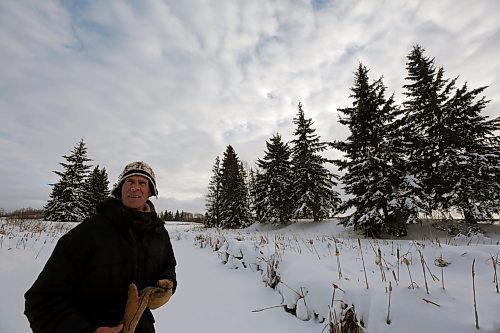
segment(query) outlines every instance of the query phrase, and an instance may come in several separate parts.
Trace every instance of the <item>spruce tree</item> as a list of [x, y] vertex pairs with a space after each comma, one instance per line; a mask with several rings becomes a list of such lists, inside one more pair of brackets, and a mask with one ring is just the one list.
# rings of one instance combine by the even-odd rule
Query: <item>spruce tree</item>
[[49, 184], [53, 187], [49, 196], [50, 198], [44, 207], [44, 219], [48, 221], [65, 221], [64, 217], [67, 213], [63, 204], [64, 197], [65, 193], [65, 189], [67, 188], [65, 179], [61, 177], [58, 183], [53, 184]]
[[219, 227], [221, 219], [220, 213], [221, 207], [221, 169], [220, 160], [219, 156], [217, 156], [212, 169], [212, 175], [209, 183], [208, 192], [206, 199], [206, 207], [207, 211], [205, 224], [210, 227]]
[[418, 214], [418, 204], [408, 205], [414, 200], [413, 196], [417, 181], [409, 182], [410, 178], [405, 171], [405, 166], [398, 138], [398, 129], [394, 121], [400, 112], [395, 105], [393, 96], [385, 97], [386, 88], [383, 83], [381, 78], [370, 83], [368, 74], [369, 70], [363, 65], [359, 64], [350, 96], [353, 100], [352, 107], [337, 109], [344, 115], [340, 120], [341, 124], [348, 126], [351, 134], [345, 141], [334, 142], [333, 146], [344, 153], [345, 159], [336, 161], [340, 171], [346, 171], [341, 179], [344, 185], [344, 191], [351, 197], [342, 206], [343, 211], [350, 209], [355, 210], [343, 224], [354, 226], [354, 230], [363, 230], [366, 235], [377, 235], [384, 230], [395, 235], [406, 235], [405, 223], [415, 218]]
[[471, 224], [486, 219], [490, 219], [500, 211], [500, 172], [498, 168], [500, 164], [500, 138], [498, 134], [500, 130], [500, 117], [489, 121], [487, 116], [481, 116], [481, 113], [488, 103], [484, 97], [479, 97], [487, 87], [482, 87], [469, 91], [465, 83], [461, 88], [457, 89], [445, 105], [446, 116], [443, 120], [443, 134], [441, 138], [444, 147], [440, 161], [436, 168], [436, 174], [443, 175], [442, 196], [436, 199], [439, 203], [439, 207], [446, 210], [455, 209], [461, 212], [466, 221]]
[[312, 119], [306, 119], [302, 108], [302, 104], [298, 103], [298, 112], [292, 123], [296, 124], [296, 129], [294, 133], [295, 139], [291, 141], [292, 147], [292, 162], [294, 199], [294, 218], [311, 218], [315, 221], [318, 221], [333, 214], [338, 208], [341, 202], [339, 195], [334, 189], [336, 185], [335, 181], [338, 177], [325, 168], [324, 165], [328, 160], [319, 154], [328, 148], [326, 143], [320, 141], [320, 137], [316, 134], [313, 125]]
[[257, 187], [257, 207], [259, 207], [260, 217], [260, 222], [269, 221], [279, 224], [284, 224], [289, 222], [292, 217], [293, 209], [292, 177], [291, 154], [291, 150], [287, 143], [283, 142], [279, 134], [275, 134], [266, 144], [267, 150], [264, 157], [258, 160], [257, 164], [260, 169], [260, 171], [256, 178]]
[[264, 211], [265, 207], [263, 205], [263, 199], [261, 198], [262, 192], [259, 188], [259, 180], [261, 177], [260, 170], [251, 168], [248, 175], [248, 183], [249, 203], [249, 207], [251, 215], [252, 220], [260, 222], [264, 221]]
[[247, 185], [245, 183], [245, 176], [242, 164], [232, 146], [228, 145], [223, 156], [221, 171], [221, 195], [220, 226], [223, 228], [241, 228], [247, 226], [251, 220], [249, 208]]
[[240, 210], [241, 222], [241, 227], [246, 227], [251, 225], [254, 221], [252, 218], [250, 206], [249, 188], [248, 186], [249, 180], [244, 163], [240, 161], [239, 166], [239, 175], [237, 185], [238, 183], [238, 193], [242, 203]]
[[108, 175], [105, 169], [106, 168], [100, 169], [99, 168], [98, 164], [89, 175], [86, 179], [83, 185], [83, 190], [81, 199], [83, 204], [85, 208], [85, 218], [89, 218], [95, 216], [97, 213], [97, 207], [99, 203], [103, 201], [110, 195]]
[[408, 55], [406, 68], [408, 73], [406, 79], [408, 83], [404, 85], [406, 98], [403, 103], [404, 113], [401, 123], [405, 139], [409, 171], [422, 182], [424, 191], [428, 199], [426, 211], [428, 215], [441, 207], [443, 196], [446, 192], [446, 181], [438, 171], [438, 167], [445, 147], [443, 139], [443, 120], [446, 116], [444, 106], [455, 85], [455, 80], [448, 80], [444, 78], [444, 68], [435, 68], [434, 59], [424, 56], [424, 49], [417, 44]]
[[429, 214], [434, 211], [449, 212], [455, 209], [461, 211], [466, 220], [472, 223], [491, 216], [498, 211], [498, 192], [499, 137], [495, 132], [500, 128], [498, 118], [491, 120], [481, 114], [487, 103], [484, 97], [479, 97], [486, 87], [469, 90], [466, 84], [459, 88], [455, 87], [457, 79], [446, 79], [443, 67], [436, 69], [433, 59], [425, 56], [423, 47], [416, 45], [407, 56], [408, 84], [404, 85], [406, 98], [403, 104], [405, 113], [402, 122], [405, 127], [406, 141], [409, 145], [407, 149], [410, 169], [416, 177], [422, 181], [426, 195], [430, 198], [427, 204]]
[[83, 184], [91, 166], [86, 163], [92, 160], [87, 158], [87, 147], [82, 139], [68, 156], [64, 155], [62, 156], [68, 163], [59, 163], [65, 171], [52, 171], [60, 177], [59, 183], [52, 184], [53, 188], [50, 198], [44, 208], [45, 212], [45, 219], [52, 221], [68, 221], [73, 222], [82, 221], [85, 217], [85, 207], [81, 199], [82, 198]]

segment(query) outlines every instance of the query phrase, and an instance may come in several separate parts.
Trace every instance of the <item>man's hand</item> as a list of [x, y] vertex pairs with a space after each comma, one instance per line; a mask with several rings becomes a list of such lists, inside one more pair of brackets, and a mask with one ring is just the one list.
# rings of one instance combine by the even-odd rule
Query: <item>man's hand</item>
[[172, 281], [169, 279], [160, 279], [162, 280], [158, 280], [157, 285], [159, 287], [165, 289], [172, 289], [174, 285]]
[[156, 309], [161, 306], [168, 302], [172, 295], [173, 282], [168, 279], [162, 279], [157, 282], [157, 286], [160, 288], [155, 288], [155, 291], [151, 294], [148, 305], [149, 309]]
[[131, 283], [129, 286], [128, 295], [123, 322], [124, 325], [122, 333], [133, 333], [144, 311], [148, 305], [151, 293], [157, 289], [161, 290], [160, 288], [152, 287], [145, 288], [139, 293], [135, 284]]
[[[134, 283], [129, 284], [128, 294], [123, 322], [123, 331], [120, 333], [133, 333], [143, 313], [146, 308], [155, 309], [167, 303], [172, 295], [173, 282], [170, 280], [164, 279], [166, 280], [158, 280], [156, 287], [147, 287], [139, 291]], [[102, 332], [95, 332], [98, 333]]]
[[93, 333], [120, 333], [123, 328], [123, 324], [119, 324], [118, 326], [112, 327], [101, 327], [97, 328], [97, 330]]

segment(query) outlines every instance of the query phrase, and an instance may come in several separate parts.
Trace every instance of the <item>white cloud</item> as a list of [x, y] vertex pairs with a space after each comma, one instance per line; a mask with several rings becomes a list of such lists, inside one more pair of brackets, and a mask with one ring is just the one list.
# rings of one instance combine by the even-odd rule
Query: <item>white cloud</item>
[[414, 43], [420, 43], [452, 77], [458, 75], [472, 86], [490, 85], [485, 94], [494, 101], [486, 111], [489, 115], [498, 115], [500, 62], [497, 57], [499, 40], [498, 2], [492, 0], [473, 3], [466, 1], [313, 1], [163, 1], [159, 0], [137, 1], [61, 2], [55, 1], [9, 1], [0, 3], [0, 111], [2, 118], [0, 133], [0, 180], [6, 190], [0, 194], [0, 208], [12, 209], [46, 201], [50, 190], [46, 184], [54, 179], [62, 155], [67, 154], [82, 137], [87, 144], [89, 157], [107, 170], [113, 184], [124, 165], [132, 160], [143, 160], [152, 164], [158, 174], [160, 193], [168, 193], [157, 202], [162, 205], [168, 200], [203, 210], [202, 200], [215, 157], [223, 153], [227, 144], [232, 144], [242, 159], [250, 163], [263, 154], [265, 143], [274, 133], [280, 132], [285, 140], [290, 140], [298, 102], [303, 102], [307, 117], [313, 117], [318, 132], [326, 141], [341, 138], [348, 132], [337, 123], [337, 108], [347, 106], [355, 69], [360, 61], [370, 68], [373, 79], [383, 76], [389, 92], [400, 95], [405, 73], [406, 55]]

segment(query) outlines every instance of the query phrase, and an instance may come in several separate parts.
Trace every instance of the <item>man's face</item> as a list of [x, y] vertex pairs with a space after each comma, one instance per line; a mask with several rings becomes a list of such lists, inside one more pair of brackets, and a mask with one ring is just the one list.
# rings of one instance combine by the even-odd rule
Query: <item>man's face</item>
[[150, 189], [148, 179], [142, 176], [134, 175], [126, 178], [122, 185], [121, 194], [121, 198], [124, 205], [129, 208], [134, 209], [142, 210], [144, 206], [150, 195]]

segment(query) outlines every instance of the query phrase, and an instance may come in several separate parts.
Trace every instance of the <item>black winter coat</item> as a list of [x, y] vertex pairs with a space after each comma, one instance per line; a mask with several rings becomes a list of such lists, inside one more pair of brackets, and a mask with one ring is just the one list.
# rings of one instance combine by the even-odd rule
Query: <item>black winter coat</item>
[[[135, 282], [139, 290], [145, 287], [155, 285], [159, 279], [171, 279], [174, 283], [174, 292], [177, 285], [175, 269], [176, 263], [169, 235], [162, 222], [154, 211], [152, 203], [148, 202], [153, 211], [149, 213], [140, 213], [127, 209], [118, 199], [110, 198], [99, 205], [97, 216], [78, 225], [60, 238], [51, 256], [32, 287], [25, 294], [25, 312], [34, 333], [92, 333], [100, 326], [116, 326], [123, 318], [129, 283]], [[154, 319], [148, 308], [144, 313], [136, 329], [136, 333], [147, 333], [154, 332]], [[143, 220], [140, 224], [132, 221]]]

